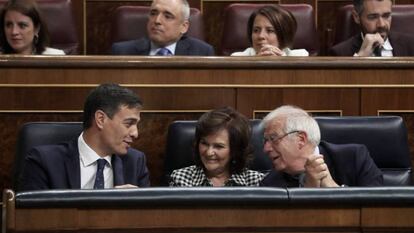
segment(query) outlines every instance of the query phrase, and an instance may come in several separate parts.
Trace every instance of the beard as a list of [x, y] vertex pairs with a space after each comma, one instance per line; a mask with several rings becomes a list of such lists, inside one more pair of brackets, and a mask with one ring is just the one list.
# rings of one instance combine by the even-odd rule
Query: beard
[[389, 27], [385, 26], [386, 27], [375, 27], [377, 28], [373, 31], [368, 31], [361, 23], [361, 30], [365, 36], [365, 34], [374, 34], [379, 33], [384, 40], [384, 41], [388, 38], [389, 32]]

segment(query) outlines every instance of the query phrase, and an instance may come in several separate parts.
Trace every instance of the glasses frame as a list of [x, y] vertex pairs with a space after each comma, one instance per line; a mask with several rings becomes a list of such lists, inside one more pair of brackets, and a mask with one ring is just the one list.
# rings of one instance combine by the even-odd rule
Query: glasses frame
[[291, 134], [295, 133], [299, 133], [301, 131], [297, 130], [295, 130], [283, 134], [279, 136], [275, 133], [263, 137], [263, 145], [264, 145], [268, 142], [275, 144], [279, 143], [282, 139]]

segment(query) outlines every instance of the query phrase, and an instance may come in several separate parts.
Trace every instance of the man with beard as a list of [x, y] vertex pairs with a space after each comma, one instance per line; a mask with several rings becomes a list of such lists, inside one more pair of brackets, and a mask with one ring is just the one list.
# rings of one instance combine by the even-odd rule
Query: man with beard
[[147, 25], [147, 31], [148, 37], [144, 37], [140, 39], [115, 43], [112, 46], [112, 54], [117, 55], [145, 55], [168, 56], [175, 55], [210, 56], [215, 54], [212, 46], [200, 40], [185, 35], [189, 28], [190, 7], [187, 0], [153, 0], [150, 9]]
[[335, 56], [362, 56], [366, 57], [371, 56], [382, 56], [386, 57], [399, 56], [410, 56], [414, 55], [414, 37], [406, 34], [395, 32], [390, 32], [392, 16], [392, 0], [353, 0], [354, 7], [352, 14], [354, 21], [360, 26], [361, 32], [347, 40], [336, 45], [330, 49], [329, 54]]

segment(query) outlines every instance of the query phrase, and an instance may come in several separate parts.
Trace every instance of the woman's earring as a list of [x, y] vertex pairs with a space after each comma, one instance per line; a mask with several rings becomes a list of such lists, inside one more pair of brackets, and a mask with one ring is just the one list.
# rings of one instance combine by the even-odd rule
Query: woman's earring
[[37, 33], [36, 35], [35, 33], [33, 42], [36, 46], [37, 45], [39, 37]]

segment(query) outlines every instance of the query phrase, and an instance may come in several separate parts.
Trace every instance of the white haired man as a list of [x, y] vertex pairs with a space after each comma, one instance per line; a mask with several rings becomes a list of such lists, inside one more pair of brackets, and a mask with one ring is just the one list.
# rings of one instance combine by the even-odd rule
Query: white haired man
[[378, 186], [383, 184], [383, 179], [382, 172], [378, 169], [365, 146], [357, 144], [345, 144], [339, 145], [326, 142], [320, 140], [320, 131], [317, 122], [304, 110], [294, 106], [287, 105], [279, 107], [267, 115], [264, 119], [262, 123], [264, 127], [264, 150], [272, 161], [274, 169], [261, 181], [261, 186], [292, 187], [330, 187], [351, 186]]

